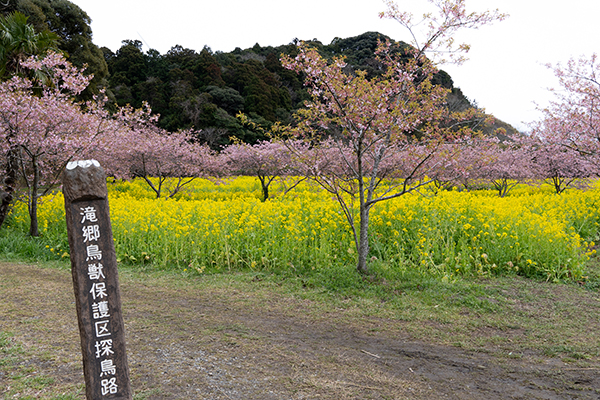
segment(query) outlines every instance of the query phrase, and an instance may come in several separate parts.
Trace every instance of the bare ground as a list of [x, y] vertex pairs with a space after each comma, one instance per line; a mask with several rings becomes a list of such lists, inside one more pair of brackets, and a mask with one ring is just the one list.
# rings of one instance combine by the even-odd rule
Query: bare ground
[[[280, 293], [244, 292], [235, 287], [201, 287], [167, 278], [152, 278], [146, 281], [140, 275], [126, 274], [121, 275], [121, 287], [131, 381], [136, 399], [492, 399], [600, 399], [600, 363], [597, 359], [587, 360], [584, 367], [532, 351], [517, 358], [501, 357], [492, 350], [471, 351], [451, 346], [440, 345], [431, 337], [419, 340], [402, 330], [405, 322], [377, 317], [353, 316], [341, 309], [321, 308], [315, 302]], [[1, 399], [24, 398], [59, 398], [56, 393], [78, 393], [76, 398], [84, 398], [79, 341], [70, 271], [19, 264], [0, 263], [0, 331], [13, 333], [12, 342], [24, 348], [10, 368], [0, 369], [0, 395]], [[46, 386], [29, 385], [18, 393], [14, 393], [14, 371], [18, 370], [22, 373], [53, 378]], [[597, 301], [597, 293], [586, 300]]]

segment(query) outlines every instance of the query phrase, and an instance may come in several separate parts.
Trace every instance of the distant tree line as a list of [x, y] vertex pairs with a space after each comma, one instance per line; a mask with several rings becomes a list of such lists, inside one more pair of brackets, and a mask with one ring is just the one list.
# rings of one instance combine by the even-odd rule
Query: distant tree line
[[192, 128], [199, 131], [200, 139], [215, 148], [229, 143], [230, 137], [234, 137], [244, 142], [254, 143], [265, 138], [262, 130], [251, 130], [243, 126], [236, 118], [236, 114], [242, 112], [250, 116], [254, 122], [265, 128], [277, 121], [289, 121], [291, 113], [307, 97], [303, 92], [301, 80], [294, 74], [282, 69], [278, 56], [282, 51], [291, 52], [295, 46], [283, 46], [279, 49], [255, 47], [244, 51], [237, 49], [230, 53], [214, 53], [206, 47], [199, 52], [179, 46], [174, 46], [163, 56], [153, 49], [143, 54], [139, 40], [125, 40], [122, 47], [114, 53], [108, 49], [103, 48], [110, 75], [109, 82], [109, 95], [117, 106], [129, 104], [136, 108], [147, 102], [155, 113], [160, 114], [159, 126], [169, 131]]
[[[282, 55], [295, 56], [298, 52], [299, 41], [277, 47], [256, 45], [244, 50], [237, 48], [230, 53], [216, 52], [205, 46], [200, 52], [174, 45], [165, 55], [153, 50], [143, 53], [140, 40], [125, 40], [122, 47], [114, 53], [107, 48], [103, 49], [109, 72], [109, 94], [117, 106], [129, 104], [139, 108], [145, 101], [161, 116], [158, 122], [159, 126], [169, 131], [184, 129], [199, 129], [199, 139], [216, 149], [230, 143], [231, 138], [253, 144], [266, 139], [264, 132], [275, 122], [290, 123], [293, 112], [302, 107], [309, 97], [303, 83], [304, 77], [282, 67], [280, 60]], [[346, 57], [348, 74], [363, 69], [370, 78], [382, 74], [385, 70], [374, 54], [379, 42], [390, 38], [375, 32], [368, 32], [358, 36], [344, 39], [335, 38], [330, 45], [325, 45], [315, 39], [307, 43], [327, 58], [341, 55]], [[439, 71], [433, 83], [452, 90], [449, 106], [461, 110], [475, 106], [453, 84], [451, 77], [445, 71]], [[254, 124], [242, 124], [235, 116], [242, 111]], [[403, 48], [407, 44], [397, 43], [398, 49]]]

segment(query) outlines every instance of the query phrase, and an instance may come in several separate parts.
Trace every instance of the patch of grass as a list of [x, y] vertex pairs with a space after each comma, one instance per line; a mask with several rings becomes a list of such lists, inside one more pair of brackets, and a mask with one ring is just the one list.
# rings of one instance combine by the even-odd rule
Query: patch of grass
[[10, 335], [6, 332], [0, 332], [0, 349], [3, 353], [7, 352], [11, 345], [10, 339], [11, 335]]
[[0, 331], [0, 354], [2, 354], [2, 358], [0, 360], [0, 370], [4, 367], [14, 365], [18, 360], [20, 356], [24, 352], [21, 345], [13, 341], [13, 334], [8, 332], [4, 332]]
[[145, 390], [141, 391], [134, 394], [133, 397], [134, 400], [144, 400], [152, 398], [152, 396], [159, 395], [162, 393], [160, 389], [153, 388], [155, 389]]
[[552, 344], [544, 348], [543, 354], [548, 357], [561, 357], [564, 361], [587, 360], [591, 358], [591, 355], [586, 352], [569, 345], [561, 344]]
[[[561, 356], [582, 360], [600, 357], [600, 349], [596, 344], [593, 332], [600, 327], [600, 307], [594, 294], [575, 283], [559, 284], [537, 281], [516, 276], [487, 278], [458, 278], [449, 283], [414, 271], [394, 275], [373, 269], [372, 273], [366, 276], [359, 274], [350, 266], [344, 268], [332, 266], [330, 270], [319, 271], [308, 277], [300, 274], [259, 271], [241, 271], [201, 276], [177, 272], [147, 270], [143, 274], [134, 268], [126, 268], [122, 271], [133, 279], [147, 282], [156, 280], [161, 287], [185, 288], [186, 291], [221, 290], [228, 296], [233, 292], [243, 294], [237, 301], [244, 302], [249, 310], [277, 299], [298, 299], [307, 305], [301, 312], [316, 318], [332, 318], [352, 324], [362, 324], [367, 331], [385, 334], [400, 330], [415, 339], [462, 347], [467, 350], [489, 352], [508, 358], [522, 357], [527, 352], [549, 355], [549, 343], [555, 343], [559, 337], [570, 349]], [[233, 330], [235, 334], [244, 334], [238, 327], [222, 326], [224, 330]]]
[[[174, 346], [170, 353], [176, 356], [185, 342], [195, 349], [210, 345], [225, 351], [235, 346], [238, 355], [252, 354], [263, 346], [272, 350], [271, 356], [283, 356], [287, 351], [278, 340], [288, 331], [279, 331], [277, 341], [271, 343], [270, 322], [279, 327], [291, 321], [290, 329], [308, 329], [312, 326], [324, 327], [323, 333], [335, 338], [338, 327], [364, 336], [449, 346], [482, 353], [508, 363], [515, 361], [538, 363], [550, 358], [584, 367], [598, 365], [600, 354], [596, 333], [600, 328], [598, 294], [576, 283], [554, 284], [519, 277], [463, 278], [445, 281], [414, 271], [390, 272], [376, 265], [368, 275], [360, 275], [350, 266], [332, 266], [331, 270], [318, 270], [309, 276], [290, 272], [236, 271], [200, 275], [191, 271], [145, 269], [129, 266], [119, 266], [123, 298], [135, 305], [127, 320], [136, 335], [160, 338], [158, 342], [139, 342], [138, 351], [150, 354], [153, 346]], [[40, 365], [65, 363], [65, 357], [74, 357], [75, 351], [53, 359], [47, 349], [53, 347], [43, 324], [24, 324], [20, 322], [0, 335], [0, 355], [13, 355], [9, 364], [0, 365], [3, 381], [10, 382], [10, 390], [0, 388], [0, 398], [25, 398], [34, 391], [42, 391], [46, 398], [81, 394], [81, 385], [70, 383], [61, 385], [60, 378]], [[0, 293], [8, 298], [21, 295], [20, 303], [0, 305], [0, 314], [10, 309], [24, 321], [37, 317], [34, 313], [20, 311], [15, 304], [31, 309], [27, 287], [42, 275], [54, 278], [45, 282], [61, 282], [61, 293], [68, 286], [70, 277], [67, 271], [45, 271], [29, 266], [23, 271], [14, 267], [9, 279], [0, 282]], [[156, 382], [146, 383], [141, 372], [144, 364], [138, 358], [134, 378], [143, 383], [135, 399], [155, 398], [163, 393], [153, 392]], [[335, 353], [323, 353], [318, 365], [339, 368]], [[36, 331], [38, 336], [21, 345], [17, 339], [23, 332], [17, 329]], [[67, 263], [39, 263], [42, 268], [67, 268]], [[253, 324], [261, 320], [267, 325], [263, 330]]]
[[[56, 378], [42, 372], [35, 361], [37, 349], [33, 348], [25, 348], [15, 340], [15, 336], [12, 332], [0, 331], [0, 376], [6, 387], [0, 388], [0, 395], [2, 399], [11, 399], [15, 398], [24, 399], [38, 399], [41, 393], [47, 394], [42, 398], [47, 398], [51, 400], [72, 400], [80, 398], [81, 391], [81, 387], [67, 390], [62, 386], [57, 384]], [[57, 394], [58, 390], [63, 393]], [[36, 393], [35, 395], [29, 393]]]
[[579, 283], [582, 286], [589, 291], [600, 292], [600, 260], [597, 254], [590, 259], [591, 260], [587, 263], [587, 267], [586, 271], [587, 275], [587, 279]]
[[48, 262], [63, 259], [68, 261], [68, 257], [61, 257], [66, 253], [63, 251], [57, 252], [55, 248], [53, 252], [49, 251], [51, 244], [44, 235], [37, 237], [31, 237], [28, 233], [14, 229], [7, 228], [5, 229], [0, 229], [0, 246], [2, 258], [9, 261], [30, 262]]

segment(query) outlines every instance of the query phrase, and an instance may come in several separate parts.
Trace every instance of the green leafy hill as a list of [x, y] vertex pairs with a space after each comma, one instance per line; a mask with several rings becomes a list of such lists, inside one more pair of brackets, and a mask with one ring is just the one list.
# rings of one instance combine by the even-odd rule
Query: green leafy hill
[[[294, 54], [297, 50], [296, 42], [276, 47], [256, 45], [247, 49], [237, 48], [230, 53], [214, 52], [206, 47], [199, 52], [176, 45], [164, 55], [152, 50], [143, 54], [141, 41], [124, 41], [122, 46], [115, 54], [107, 48], [103, 49], [109, 69], [110, 92], [116, 104], [139, 106], [146, 100], [161, 117], [158, 123], [168, 130], [194, 127], [203, 130], [201, 139], [216, 147], [226, 144], [232, 136], [247, 142], [263, 139], [259, 131], [250, 131], [244, 128], [234, 116], [239, 112], [247, 113], [259, 126], [267, 127], [276, 121], [289, 122], [292, 114], [308, 97], [302, 83], [302, 77], [283, 68], [279, 60], [281, 54]], [[321, 53], [329, 57], [344, 55], [350, 70], [366, 70], [372, 77], [382, 72], [382, 67], [374, 55], [378, 40], [390, 39], [376, 32], [368, 32], [358, 36], [343, 39], [337, 38], [327, 45], [317, 41], [310, 41]], [[475, 106], [459, 88], [455, 88], [451, 77], [444, 71], [440, 71], [435, 82], [452, 90], [448, 104], [459, 109]], [[486, 126], [485, 131], [489, 133], [502, 125], [510, 133], [517, 131], [500, 121], [493, 126]]]

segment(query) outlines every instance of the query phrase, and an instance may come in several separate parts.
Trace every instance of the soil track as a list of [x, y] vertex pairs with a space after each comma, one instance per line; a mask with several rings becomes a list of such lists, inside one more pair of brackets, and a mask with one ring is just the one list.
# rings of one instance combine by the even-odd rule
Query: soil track
[[[193, 285], [153, 278], [149, 281], [128, 275], [120, 277], [132, 387], [138, 399], [487, 399], [600, 399], [600, 371], [597, 367], [579, 368], [552, 358], [543, 359], [539, 355], [514, 359], [411, 340], [403, 333], [399, 322], [370, 318], [359, 320], [346, 318], [342, 312], [322, 312], [308, 301], [279, 295], [265, 297], [264, 292], [244, 293], [234, 288], [195, 289]], [[0, 263], [0, 330], [14, 334], [13, 339], [26, 349], [21, 363], [33, 366], [37, 373], [55, 378], [54, 386], [72, 389], [83, 382], [73, 294], [69, 271], [14, 264]], [[0, 396], [5, 396], [10, 379], [8, 373], [0, 374]], [[45, 399], [43, 390], [28, 395]], [[399, 329], [376, 329], [392, 324]]]

